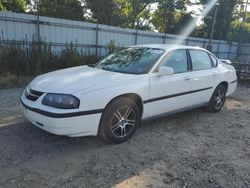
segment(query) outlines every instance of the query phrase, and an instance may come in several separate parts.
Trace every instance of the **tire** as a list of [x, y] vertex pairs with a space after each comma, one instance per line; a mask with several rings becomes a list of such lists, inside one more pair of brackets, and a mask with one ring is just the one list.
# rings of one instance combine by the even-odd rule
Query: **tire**
[[116, 144], [121, 143], [126, 141], [130, 138], [132, 137], [140, 123], [141, 119], [141, 117], [139, 109], [135, 102], [128, 98], [122, 97], [115, 100], [108, 105], [104, 111], [104, 112], [101, 119], [99, 131], [99, 134], [106, 142]]
[[222, 108], [224, 105], [226, 98], [226, 93], [227, 91], [224, 85], [220, 84], [221, 85], [218, 85], [213, 94], [209, 102], [208, 106], [208, 110], [211, 112], [219, 112]]

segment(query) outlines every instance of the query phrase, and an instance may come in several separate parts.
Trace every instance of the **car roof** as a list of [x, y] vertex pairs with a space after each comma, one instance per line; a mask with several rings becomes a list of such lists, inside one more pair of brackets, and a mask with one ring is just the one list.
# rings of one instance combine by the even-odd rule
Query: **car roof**
[[197, 47], [192, 46], [182, 45], [166, 44], [140, 44], [142, 45], [138, 45], [128, 46], [131, 47], [138, 47], [151, 48], [155, 48], [167, 50], [167, 51], [177, 49], [198, 49], [203, 50], [207, 51], [206, 50], [202, 48], [197, 46]]

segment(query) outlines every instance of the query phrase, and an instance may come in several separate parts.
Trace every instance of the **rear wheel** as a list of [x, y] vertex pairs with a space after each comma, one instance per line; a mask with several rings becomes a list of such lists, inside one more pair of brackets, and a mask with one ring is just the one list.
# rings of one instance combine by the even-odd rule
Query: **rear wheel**
[[118, 98], [118, 99], [114, 101], [109, 105], [106, 108], [103, 114], [100, 125], [100, 129], [99, 133], [104, 140], [111, 143], [115, 143], [115, 144], [127, 141], [135, 132], [140, 122], [141, 117], [140, 116], [140, 112], [138, 106], [131, 99], [127, 98]]
[[222, 108], [224, 105], [226, 98], [226, 90], [225, 86], [221, 84], [222, 85], [217, 86], [217, 87], [214, 92], [210, 100], [208, 107], [209, 111], [214, 112], [219, 112]]

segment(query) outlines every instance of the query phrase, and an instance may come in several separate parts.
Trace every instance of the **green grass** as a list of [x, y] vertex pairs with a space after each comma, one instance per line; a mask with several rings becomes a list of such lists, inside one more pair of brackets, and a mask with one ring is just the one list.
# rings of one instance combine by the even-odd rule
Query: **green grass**
[[[48, 72], [60, 69], [76, 66], [91, 64], [96, 63], [100, 58], [100, 56], [96, 56], [96, 54], [91, 54], [90, 51], [82, 48], [78, 48], [72, 43], [66, 44], [64, 48], [60, 52], [53, 50], [51, 44], [44, 41], [42, 41], [38, 44], [34, 37], [32, 42], [28, 42], [26, 38], [24, 41], [5, 41], [0, 36], [0, 88], [4, 88], [19, 87], [25, 85], [33, 78], [38, 75]], [[107, 48], [110, 54], [116, 49], [115, 42], [111, 41]]]
[[92, 54], [83, 51], [77, 48], [71, 43], [66, 45], [62, 51], [58, 52], [53, 51], [50, 44], [46, 43], [42, 43], [38, 45], [35, 41], [30, 44], [27, 41], [21, 42], [10, 41], [12, 42], [2, 44], [0, 41], [0, 75], [8, 73], [16, 75], [36, 75], [54, 70], [75, 66], [82, 65], [90, 64], [95, 62], [99, 58]]
[[0, 76], [0, 89], [5, 89], [9, 88], [22, 87], [26, 86], [33, 78], [34, 77], [28, 76], [19, 76], [8, 74]]

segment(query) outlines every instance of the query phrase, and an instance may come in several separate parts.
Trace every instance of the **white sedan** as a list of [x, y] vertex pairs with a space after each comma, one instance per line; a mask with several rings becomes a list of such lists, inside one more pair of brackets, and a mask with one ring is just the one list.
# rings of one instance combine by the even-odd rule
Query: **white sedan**
[[202, 48], [186, 46], [179, 46], [155, 44], [156, 45], [140, 45], [128, 47], [110, 55], [94, 65], [74, 67], [61, 70], [45, 74], [37, 77], [26, 88], [21, 97], [21, 104], [24, 115], [32, 124], [53, 134], [62, 135], [73, 137], [92, 135], [99, 135], [108, 142], [117, 143], [123, 142], [127, 140], [134, 134], [142, 119], [152, 118], [153, 117], [198, 107], [205, 106], [212, 112], [216, 112], [220, 111], [224, 104], [227, 96], [235, 91], [237, 84], [237, 79], [235, 70], [233, 66], [222, 63], [212, 54], [208, 51]]

